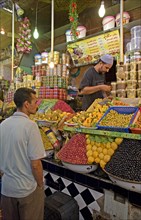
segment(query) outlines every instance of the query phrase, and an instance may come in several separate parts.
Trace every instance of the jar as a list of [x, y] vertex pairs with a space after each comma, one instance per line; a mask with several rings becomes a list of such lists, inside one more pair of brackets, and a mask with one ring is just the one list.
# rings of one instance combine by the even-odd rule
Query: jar
[[127, 89], [136, 89], [137, 85], [137, 80], [127, 80]]
[[127, 98], [136, 98], [136, 89], [127, 89]]
[[111, 82], [112, 90], [113, 91], [117, 90], [116, 89], [117, 82], [116, 84], [116, 82]]
[[115, 99], [116, 95], [116, 91], [112, 90], [111, 93], [112, 97], [114, 97]]
[[141, 98], [141, 88], [138, 88], [137, 91], [137, 97]]
[[41, 55], [42, 64], [47, 64], [48, 62], [48, 53], [46, 52], [42, 52]]
[[117, 88], [118, 90], [122, 90], [126, 88], [126, 81], [118, 81], [117, 84]]
[[135, 71], [131, 71], [130, 74], [130, 80], [137, 80], [137, 72]]
[[141, 70], [138, 70], [138, 80], [141, 80]]
[[138, 80], [138, 88], [141, 88], [141, 80]]
[[34, 57], [35, 63], [35, 65], [41, 65], [42, 61], [41, 60], [41, 55], [40, 54], [36, 54]]
[[129, 71], [125, 71], [125, 79], [126, 81], [130, 79], [130, 72]]
[[117, 91], [117, 97], [119, 97], [126, 98], [126, 90], [124, 89], [120, 89], [118, 90]]

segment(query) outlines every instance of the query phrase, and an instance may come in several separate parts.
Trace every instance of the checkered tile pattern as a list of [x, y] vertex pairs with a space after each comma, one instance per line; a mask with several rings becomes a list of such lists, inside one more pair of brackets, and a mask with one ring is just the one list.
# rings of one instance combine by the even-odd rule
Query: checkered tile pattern
[[46, 196], [48, 196], [55, 192], [57, 190], [61, 191], [66, 194], [72, 196], [77, 202], [79, 206], [79, 220], [92, 220], [93, 210], [100, 211], [100, 207], [97, 202], [97, 200], [103, 196], [105, 195], [101, 193], [71, 181], [62, 177], [60, 177], [54, 174], [44, 171], [45, 185], [45, 192]]

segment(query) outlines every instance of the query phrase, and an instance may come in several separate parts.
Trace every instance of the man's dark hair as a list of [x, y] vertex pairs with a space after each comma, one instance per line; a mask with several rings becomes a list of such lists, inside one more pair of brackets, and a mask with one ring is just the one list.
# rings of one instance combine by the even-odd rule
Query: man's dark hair
[[32, 99], [31, 94], [35, 94], [37, 93], [33, 90], [29, 88], [21, 88], [17, 89], [14, 95], [14, 102], [17, 108], [21, 108], [22, 107], [24, 102], [27, 101], [30, 103]]

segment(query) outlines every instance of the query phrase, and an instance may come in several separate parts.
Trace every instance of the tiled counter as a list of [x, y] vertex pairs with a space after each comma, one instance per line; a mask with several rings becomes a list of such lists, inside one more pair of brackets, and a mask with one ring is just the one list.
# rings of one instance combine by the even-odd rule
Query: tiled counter
[[[45, 192], [47, 196], [51, 195], [54, 191], [60, 191], [72, 196], [77, 201], [79, 206], [80, 214], [79, 220], [84, 219], [89, 220], [94, 219], [94, 213], [100, 213], [101, 217], [105, 211], [108, 212], [107, 218], [108, 220], [108, 214], [111, 218], [111, 213], [112, 207], [110, 207], [110, 211], [108, 206], [113, 206], [111, 205], [118, 206], [122, 210], [118, 210], [119, 213], [115, 213], [118, 211], [112, 211], [113, 215], [113, 219], [124, 219], [132, 219], [133, 210], [137, 208], [136, 213], [137, 211], [137, 218], [141, 220], [141, 194], [139, 193], [129, 191], [113, 184], [106, 174], [100, 169], [97, 170], [89, 174], [82, 174], [69, 170], [63, 166], [60, 162], [56, 162], [55, 160], [51, 159], [42, 160], [44, 172], [45, 182]], [[134, 204], [135, 208], [129, 207], [129, 204]], [[110, 204], [111, 199], [115, 200]], [[132, 208], [132, 214], [130, 210], [128, 209]], [[124, 210], [124, 213], [121, 211]]]

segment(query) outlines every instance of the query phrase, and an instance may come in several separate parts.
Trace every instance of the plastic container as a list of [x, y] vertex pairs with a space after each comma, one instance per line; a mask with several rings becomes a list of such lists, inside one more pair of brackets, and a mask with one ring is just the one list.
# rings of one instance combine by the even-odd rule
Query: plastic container
[[[46, 197], [45, 202], [44, 219], [45, 220], [49, 220], [47, 219], [54, 220], [67, 220], [65, 219], [74, 220], [79, 220], [79, 207], [76, 200], [70, 196], [62, 192], [58, 191], [57, 191], [51, 195]], [[53, 180], [51, 183], [54, 184]]]
[[126, 97], [126, 90], [124, 89], [120, 89], [116, 91], [117, 97], [127, 98]]
[[141, 70], [138, 70], [137, 77], [138, 75], [138, 80], [141, 80]]
[[[133, 121], [137, 112], [138, 112], [138, 108], [136, 107], [131, 107], [127, 106], [129, 107], [121, 106], [123, 107], [119, 106], [114, 107], [116, 106], [112, 107], [110, 107], [105, 113], [102, 117], [98, 122], [96, 126], [97, 127], [99, 128], [97, 129], [103, 130], [116, 131], [120, 132], [124, 132], [129, 133], [129, 126]], [[106, 116], [111, 110], [117, 111], [120, 114], [133, 114], [133, 115], [130, 121], [128, 126], [126, 127], [122, 127], [106, 126], [101, 126], [100, 123]]]
[[117, 83], [115, 82], [111, 82], [112, 90], [113, 91], [117, 90], [116, 89]]
[[116, 91], [111, 91], [112, 98], [113, 96], [115, 99], [116, 95]]
[[141, 50], [141, 37], [135, 37], [137, 38], [132, 38], [131, 41], [131, 50]]
[[[82, 38], [86, 36], [86, 28], [83, 26], [78, 26], [77, 29], [77, 37], [78, 39]], [[65, 34], [66, 34], [66, 42], [74, 41], [74, 37], [71, 32], [71, 30], [67, 30]]]
[[[123, 12], [123, 25], [129, 23], [130, 17], [129, 13], [127, 12]], [[116, 25], [117, 27], [120, 26], [120, 14], [119, 12], [116, 16]]]
[[127, 89], [136, 89], [137, 85], [137, 80], [127, 80]]
[[137, 25], [139, 26], [135, 26], [131, 28], [131, 38], [141, 37], [141, 25]]
[[104, 17], [102, 21], [103, 29], [104, 31], [110, 29], [114, 28], [115, 26], [115, 18], [112, 16], [108, 16]]
[[136, 98], [136, 89], [127, 89], [127, 98]]
[[120, 89], [122, 90], [126, 88], [126, 81], [118, 81], [117, 84], [117, 90], [121, 90]]

